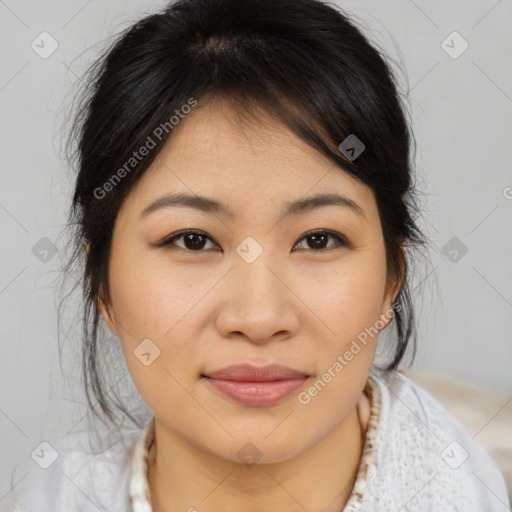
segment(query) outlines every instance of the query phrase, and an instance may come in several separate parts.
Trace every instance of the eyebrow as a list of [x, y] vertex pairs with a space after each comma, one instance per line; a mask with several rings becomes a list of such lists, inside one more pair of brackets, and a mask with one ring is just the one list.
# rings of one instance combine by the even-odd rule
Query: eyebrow
[[[155, 211], [166, 208], [179, 207], [187, 207], [197, 209], [209, 213], [215, 213], [226, 216], [233, 219], [236, 215], [230, 207], [214, 199], [203, 196], [183, 193], [176, 193], [163, 196], [155, 200], [145, 207], [141, 213], [141, 218], [145, 217]], [[345, 207], [351, 210], [360, 216], [366, 219], [363, 208], [353, 200], [345, 196], [333, 193], [326, 193], [300, 199], [286, 203], [282, 216], [296, 215], [320, 207], [333, 205]]]

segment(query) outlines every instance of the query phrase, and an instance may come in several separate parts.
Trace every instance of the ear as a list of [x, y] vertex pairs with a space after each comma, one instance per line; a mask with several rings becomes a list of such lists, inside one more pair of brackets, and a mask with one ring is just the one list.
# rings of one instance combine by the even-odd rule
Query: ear
[[390, 312], [394, 312], [393, 305], [405, 281], [406, 263], [406, 259], [405, 248], [402, 247], [399, 254], [399, 269], [398, 276], [389, 275], [382, 306], [381, 316], [385, 321], [386, 326], [389, 324], [393, 316]]
[[107, 326], [110, 331], [114, 334], [119, 336], [116, 319], [111, 307], [108, 302], [103, 291], [103, 286], [100, 286], [100, 290], [98, 294], [98, 304], [100, 311], [101, 315]]
[[[116, 323], [114, 314], [108, 304], [108, 301], [105, 295], [104, 290], [102, 284], [99, 289], [97, 301], [100, 313], [108, 328], [113, 334], [118, 335], [117, 323]], [[87, 242], [85, 248], [86, 258], [88, 258], [90, 247], [90, 242]]]

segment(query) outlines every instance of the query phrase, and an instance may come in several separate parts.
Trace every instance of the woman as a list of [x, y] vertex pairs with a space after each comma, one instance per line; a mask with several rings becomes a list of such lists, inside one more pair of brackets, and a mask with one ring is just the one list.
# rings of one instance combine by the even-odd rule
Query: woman
[[[414, 337], [413, 311], [409, 291], [411, 251], [426, 242], [415, 222], [410, 149], [412, 138], [394, 78], [384, 58], [345, 14], [317, 0], [183, 0], [171, 3], [162, 13], [144, 18], [124, 32], [93, 68], [73, 134], [79, 166], [69, 226], [76, 226], [74, 263], [83, 264], [85, 298], [84, 374], [91, 410], [113, 423], [115, 409], [131, 413], [109, 397], [110, 382], [101, 370], [99, 354], [107, 342], [99, 336], [102, 321], [119, 340], [132, 381], [153, 415], [141, 429], [97, 454], [76, 445], [64, 450], [29, 494], [16, 496], [16, 506], [28, 510], [95, 510], [149, 512], [242, 510], [251, 511], [503, 510], [508, 502], [503, 479], [484, 449], [431, 397], [396, 371]], [[393, 333], [388, 364], [381, 370], [373, 362], [381, 330]]]

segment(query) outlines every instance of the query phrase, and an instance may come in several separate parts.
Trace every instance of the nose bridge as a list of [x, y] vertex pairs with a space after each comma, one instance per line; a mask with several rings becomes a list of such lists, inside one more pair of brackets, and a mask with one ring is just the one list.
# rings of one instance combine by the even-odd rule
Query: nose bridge
[[258, 244], [253, 239], [241, 243], [236, 250], [237, 254], [234, 259], [234, 273], [233, 278], [236, 291], [237, 302], [243, 307], [254, 305], [263, 308], [272, 305], [274, 309], [278, 308], [284, 299], [283, 294], [283, 285], [275, 275], [278, 265], [275, 257], [270, 250], [264, 250], [262, 246]]
[[252, 341], [263, 342], [270, 339], [274, 333], [285, 331], [292, 331], [296, 328], [297, 322], [290, 299], [292, 295], [276, 274], [280, 273], [277, 259], [272, 252], [266, 250], [254, 240], [245, 239], [236, 249], [234, 257], [232, 270], [230, 274], [227, 294], [229, 298], [225, 303], [225, 307], [219, 318], [219, 327], [226, 336], [235, 331], [245, 334]]
[[[260, 302], [264, 305], [271, 302], [278, 303], [283, 299], [282, 294], [282, 284], [275, 275], [276, 262], [270, 253], [266, 252], [257, 257], [258, 258], [249, 263], [240, 257], [235, 257], [234, 268], [234, 274], [233, 278], [236, 282], [236, 292], [239, 301], [243, 301], [242, 305], [246, 305], [246, 298], [251, 300], [249, 304], [256, 304]], [[273, 273], [270, 269], [274, 269]]]

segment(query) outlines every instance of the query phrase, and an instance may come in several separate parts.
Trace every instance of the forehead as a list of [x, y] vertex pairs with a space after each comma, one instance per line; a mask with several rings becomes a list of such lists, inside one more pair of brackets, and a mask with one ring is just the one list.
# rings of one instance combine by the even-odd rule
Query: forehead
[[280, 208], [285, 203], [307, 195], [338, 192], [360, 204], [372, 215], [373, 192], [369, 187], [358, 181], [263, 110], [256, 111], [257, 119], [239, 115], [225, 100], [216, 100], [194, 109], [175, 127], [165, 145], [138, 184], [135, 195], [140, 207], [166, 192], [180, 192], [212, 196], [225, 203], [249, 207], [253, 203], [262, 205], [258, 198], [266, 198], [266, 209], [271, 202]]

